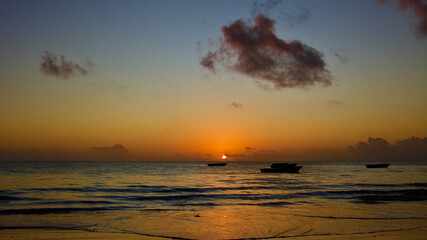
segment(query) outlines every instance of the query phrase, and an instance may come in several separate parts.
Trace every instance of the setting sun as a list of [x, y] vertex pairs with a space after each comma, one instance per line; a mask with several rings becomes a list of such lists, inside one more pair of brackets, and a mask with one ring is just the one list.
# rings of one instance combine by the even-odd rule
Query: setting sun
[[224, 153], [222, 156], [222, 159], [226, 159], [227, 157]]

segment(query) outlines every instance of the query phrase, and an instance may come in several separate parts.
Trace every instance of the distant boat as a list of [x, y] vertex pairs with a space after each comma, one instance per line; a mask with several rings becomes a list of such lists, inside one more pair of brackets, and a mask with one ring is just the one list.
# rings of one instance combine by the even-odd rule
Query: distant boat
[[296, 167], [286, 168], [264, 168], [260, 169], [262, 173], [298, 173], [302, 166], [294, 166]]
[[274, 163], [270, 165], [270, 168], [263, 168], [259, 170], [263, 173], [298, 173], [302, 166], [297, 166], [297, 163], [290, 163], [292, 164], [286, 163]]
[[387, 167], [391, 164], [366, 164], [366, 167], [369, 168], [389, 168]]
[[274, 163], [269, 166], [272, 168], [277, 168], [290, 167], [294, 167], [298, 164], [296, 163]]
[[208, 163], [210, 164], [206, 164], [209, 166], [224, 166], [228, 163]]

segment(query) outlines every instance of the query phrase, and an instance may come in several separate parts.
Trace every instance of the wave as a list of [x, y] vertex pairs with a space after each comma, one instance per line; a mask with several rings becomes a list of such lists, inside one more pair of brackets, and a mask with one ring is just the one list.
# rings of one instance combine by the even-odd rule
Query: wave
[[[299, 201], [309, 198], [319, 198], [348, 201], [358, 203], [364, 203], [368, 204], [393, 202], [412, 201], [427, 201], [427, 189], [421, 188], [410, 188], [386, 190], [376, 189], [334, 190], [307, 189], [302, 186], [300, 190], [294, 188], [290, 189], [267, 191], [248, 190], [245, 188], [238, 187], [234, 188], [179, 188], [175, 187], [170, 191], [120, 191], [111, 191], [111, 188], [80, 188], [83, 192], [88, 193], [88, 189], [95, 194], [84, 194], [84, 199], [68, 200], [54, 199], [43, 199], [18, 195], [19, 194], [0, 195], [0, 202], [8, 204], [12, 202], [16, 205], [31, 205], [36, 206], [55, 205], [66, 206], [62, 209], [58, 209], [58, 211], [66, 212], [79, 211], [85, 211], [95, 205], [100, 205], [100, 210], [106, 209], [110, 206], [118, 204], [139, 207], [146, 205], [166, 204], [172, 206], [180, 206], [184, 207], [201, 206], [236, 205], [246, 205], [273, 206], [291, 204], [295, 204]], [[13, 213], [13, 210], [3, 209], [0, 214], [4, 214]], [[80, 191], [75, 188], [60, 188], [63, 191], [69, 190], [76, 191]], [[55, 191], [59, 189], [54, 187], [53, 190], [45, 190], [48, 191]], [[225, 190], [223, 189], [238, 189], [240, 190]], [[70, 208], [76, 206], [83, 208]], [[246, 189], [242, 193], [241, 189]]]
[[427, 218], [419, 217], [344, 217], [328, 216], [324, 216], [306, 215], [294, 215], [296, 216], [312, 218], [316, 218], [335, 219], [339, 219], [358, 220], [404, 220], [423, 219], [427, 219]]
[[22, 197], [12, 196], [4, 195], [0, 195], [0, 202], [4, 202], [17, 201], [31, 201], [38, 200], [41, 198], [36, 198]]
[[125, 206], [121, 206], [119, 207], [95, 207], [91, 208], [85, 207], [75, 207], [53, 208], [36, 208], [18, 209], [14, 209], [0, 210], [0, 215], [16, 215], [20, 214], [24, 215], [37, 214], [35, 215], [52, 214], [62, 214], [66, 213], [85, 212], [105, 211], [122, 210], [129, 208]]

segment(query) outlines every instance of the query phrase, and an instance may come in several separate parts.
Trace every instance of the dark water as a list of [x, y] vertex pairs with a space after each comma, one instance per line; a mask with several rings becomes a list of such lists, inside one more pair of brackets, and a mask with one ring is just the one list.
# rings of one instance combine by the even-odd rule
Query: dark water
[[[177, 219], [183, 214], [187, 216], [208, 216], [233, 212], [237, 220], [241, 220], [236, 209], [243, 209], [247, 212], [262, 212], [265, 216], [256, 216], [258, 222], [267, 217], [271, 227], [280, 223], [271, 222], [276, 213], [287, 211], [288, 216], [301, 216], [305, 218], [334, 219], [427, 219], [426, 205], [427, 201], [427, 165], [423, 163], [412, 163], [408, 162], [392, 163], [387, 169], [366, 169], [363, 162], [353, 162], [299, 163], [304, 166], [299, 174], [260, 173], [259, 168], [267, 167], [270, 163], [256, 162], [231, 162], [225, 167], [208, 167], [202, 162], [0, 162], [0, 216], [17, 219], [13, 224], [22, 225], [19, 219], [26, 215], [28, 220], [25, 224], [30, 225], [46, 216], [55, 216], [63, 221], [68, 215], [78, 218], [91, 214], [98, 214], [109, 217], [109, 221], [121, 222], [118, 227], [113, 224], [105, 228], [117, 229], [128, 227], [121, 219], [134, 219], [141, 216], [159, 217], [167, 215]], [[0, 227], [11, 227], [10, 221], [0, 221]], [[332, 207], [339, 208], [334, 211], [324, 210]], [[94, 219], [97, 226], [103, 221]], [[240, 222], [243, 227], [251, 222]], [[366, 212], [368, 208], [377, 213]], [[230, 235], [222, 234], [223, 238]], [[255, 235], [260, 236], [259, 230]]]

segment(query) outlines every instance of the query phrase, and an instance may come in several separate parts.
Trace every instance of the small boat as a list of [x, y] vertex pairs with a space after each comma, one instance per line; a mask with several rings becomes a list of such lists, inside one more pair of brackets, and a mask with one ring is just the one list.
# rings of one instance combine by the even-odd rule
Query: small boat
[[211, 166], [224, 166], [228, 163], [209, 163], [206, 165]]
[[366, 164], [366, 167], [369, 168], [389, 168], [387, 167], [391, 164]]
[[262, 173], [298, 173], [302, 166], [297, 166], [297, 163], [274, 163], [270, 165], [270, 168], [264, 168], [260, 169]]
[[296, 163], [274, 163], [269, 166], [272, 168], [277, 168], [290, 167], [294, 167], [298, 164]]
[[298, 173], [302, 166], [294, 166], [292, 167], [285, 167], [277, 168], [279, 167], [273, 168], [263, 168], [259, 170], [263, 173]]

